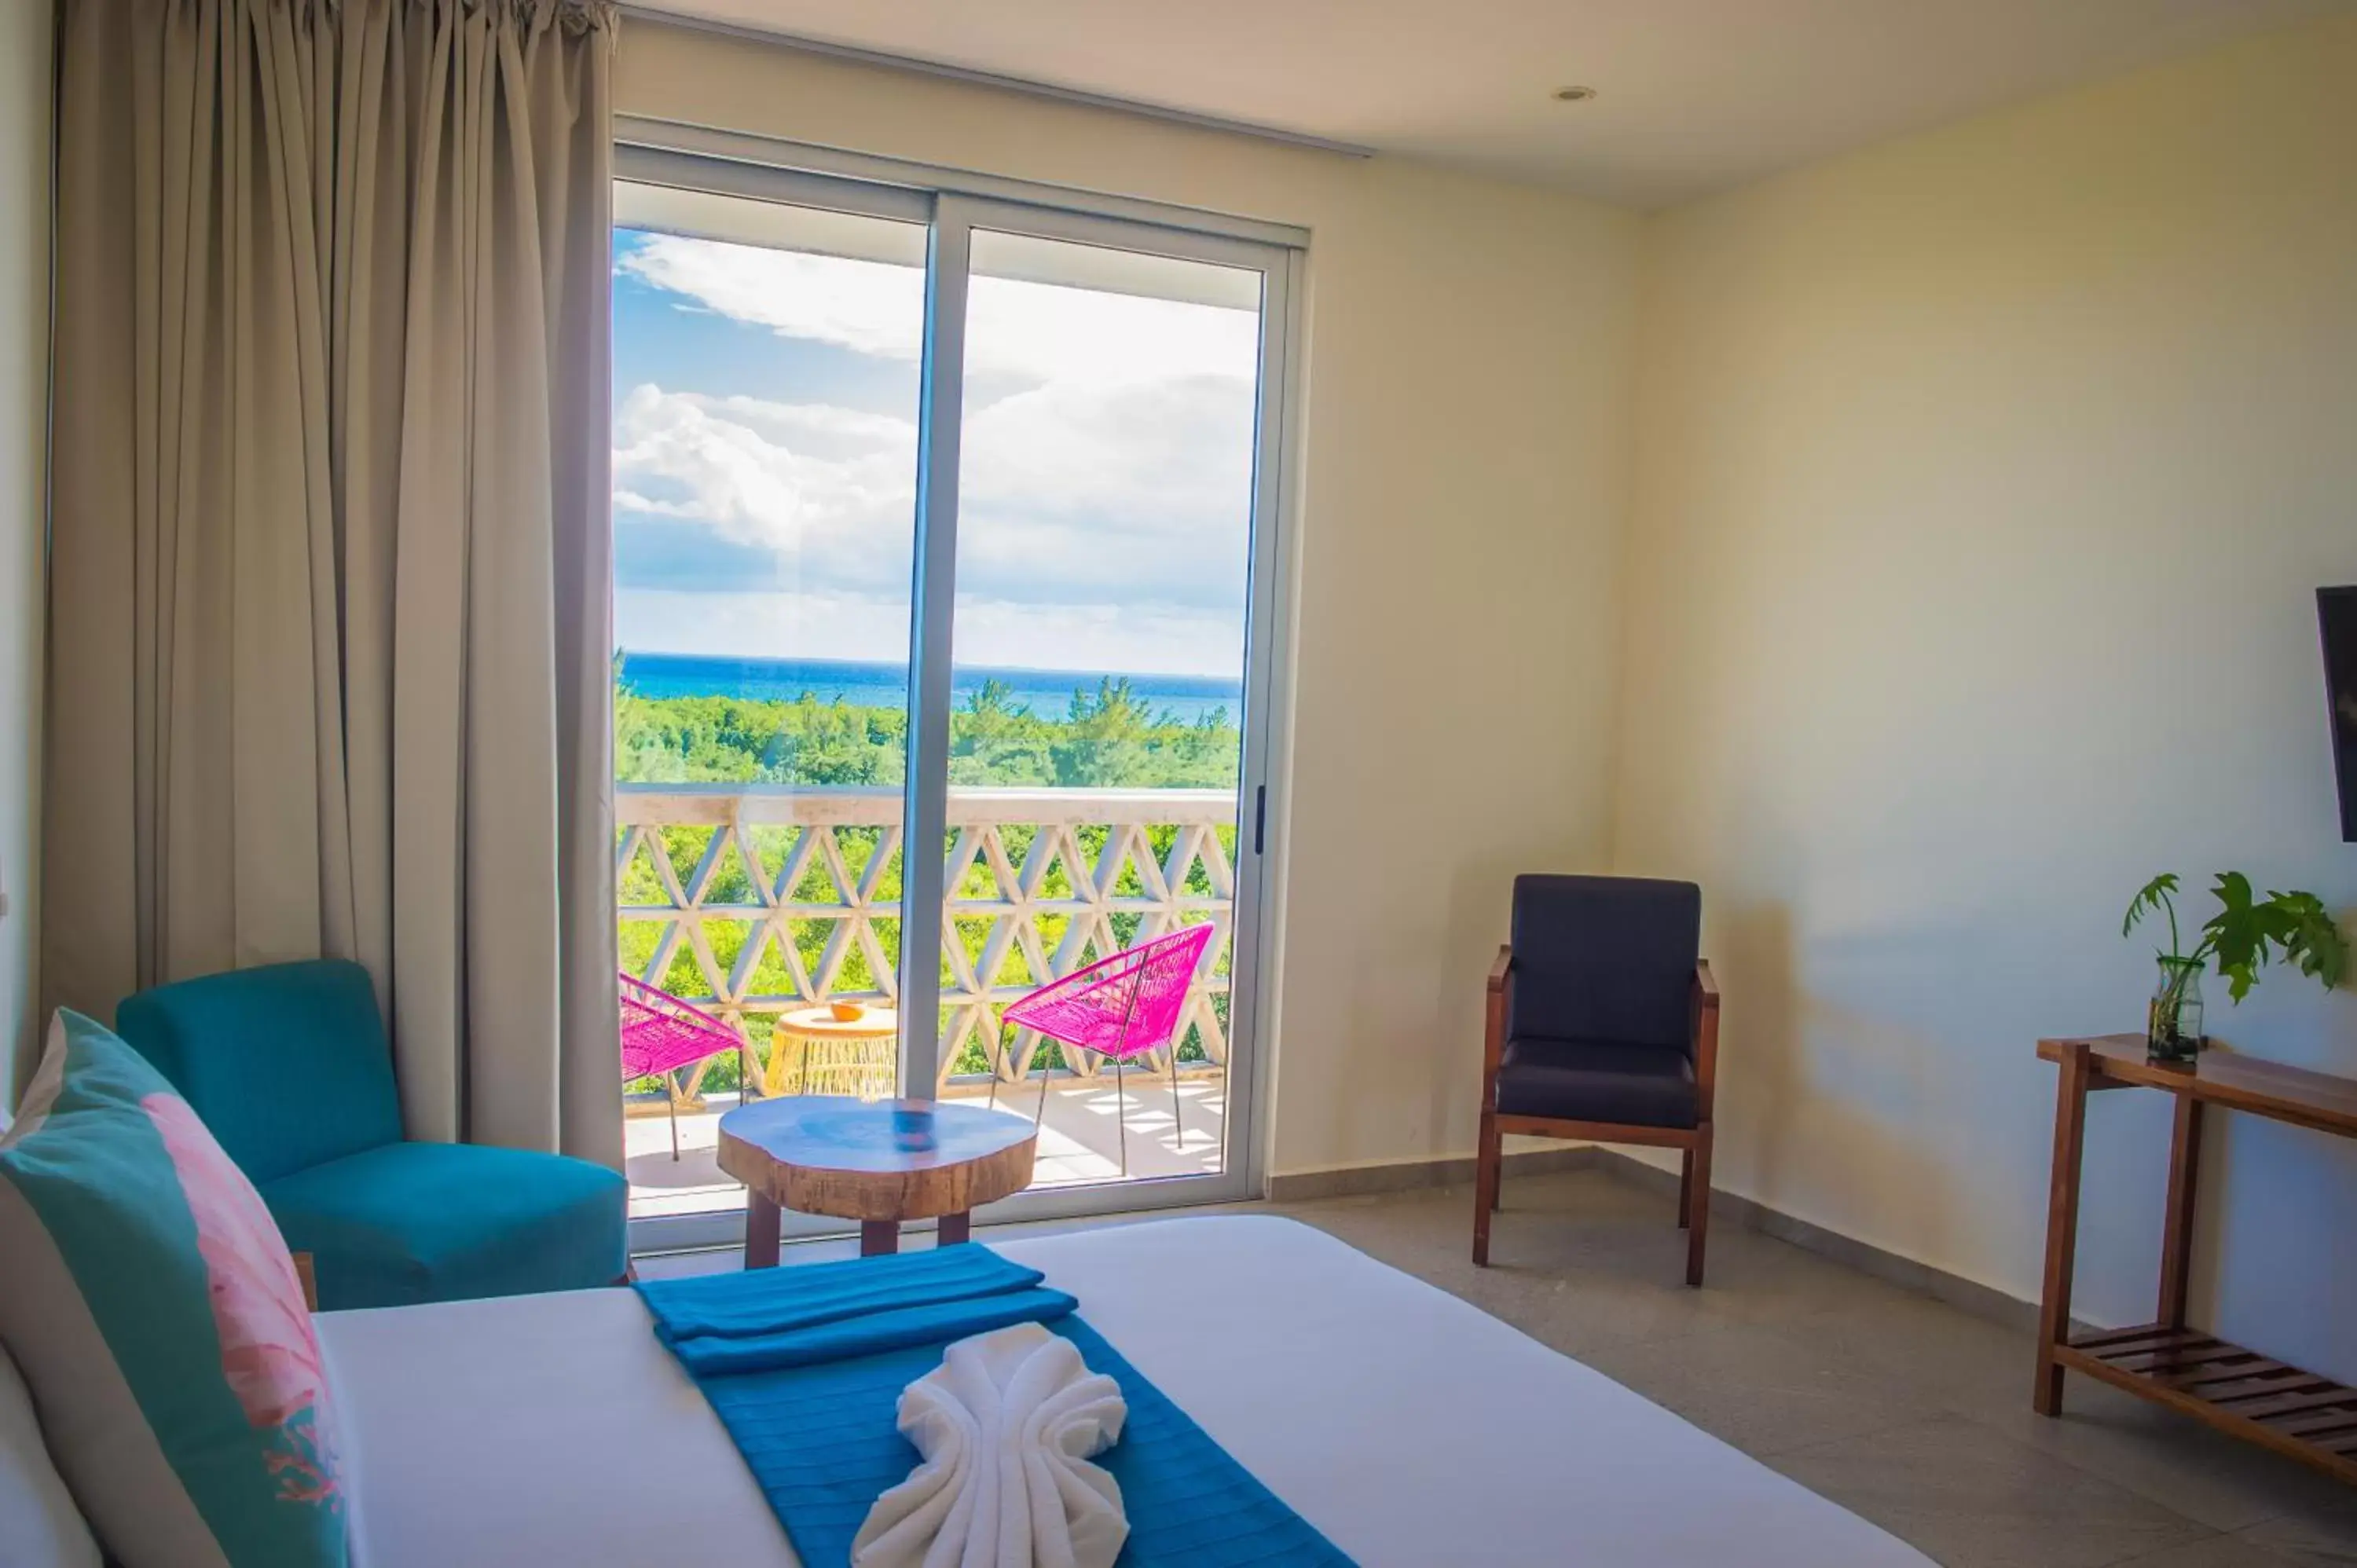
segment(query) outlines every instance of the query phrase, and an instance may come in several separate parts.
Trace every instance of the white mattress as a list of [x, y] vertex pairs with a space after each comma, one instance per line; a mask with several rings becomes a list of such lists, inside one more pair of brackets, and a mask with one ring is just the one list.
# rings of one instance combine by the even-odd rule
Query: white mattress
[[[1273, 1217], [1215, 1217], [1143, 1224], [1002, 1244], [1081, 1300], [1082, 1316], [1276, 1494], [1361, 1564], [1743, 1565], [1747, 1568], [1872, 1568], [1929, 1562], [1909, 1547], [1596, 1372], [1435, 1288], [1373, 1261], [1316, 1230]], [[319, 1321], [352, 1465], [357, 1568], [649, 1568], [685, 1563], [793, 1568], [795, 1555], [720, 1423], [653, 1335], [633, 1292], [609, 1290], [322, 1316]]]

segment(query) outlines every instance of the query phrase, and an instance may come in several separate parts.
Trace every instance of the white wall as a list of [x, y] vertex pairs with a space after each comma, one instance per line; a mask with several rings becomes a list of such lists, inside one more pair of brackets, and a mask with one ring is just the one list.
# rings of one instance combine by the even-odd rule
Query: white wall
[[51, 14], [48, 0], [0, 0], [0, 892], [9, 907], [0, 920], [0, 1106], [12, 1104], [21, 1071], [29, 1071], [37, 1005], [35, 921], [44, 599], [44, 480], [48, 295], [48, 221], [51, 129]]
[[[2055, 1073], [2032, 1058], [2039, 1036], [2139, 1028], [2151, 949], [2116, 933], [2128, 895], [2154, 871], [2244, 868], [2264, 883], [2357, 903], [2357, 854], [2336, 832], [2312, 589], [2357, 580], [2357, 27], [2345, 16], [1865, 152], [1673, 213], [1649, 226], [1616, 833], [1620, 868], [1700, 879], [1727, 1001], [1718, 1182], [1776, 1208], [2028, 1298], [2038, 1289]], [[2345, 1377], [2357, 1376], [2357, 1149], [2267, 1125], [2231, 1125], [2211, 1144], [2210, 1218], [2201, 1314], [2225, 1332]], [[2149, 1318], [2167, 1125], [2161, 1096], [2117, 1094], [2093, 1102], [2079, 1305], [2111, 1322]], [[2357, 1000], [2278, 972], [2237, 1011], [2212, 982], [2212, 1032], [2266, 1056], [2357, 1073]]]
[[1505, 926], [1507, 885], [1517, 869], [1601, 867], [1608, 854], [1609, 740], [1638, 220], [1561, 196], [1384, 161], [1366, 162], [834, 61], [632, 19], [617, 55], [620, 110], [1307, 225], [1310, 228], [1306, 423], [1299, 456], [1292, 798], [1273, 797], [1286, 900], [1270, 1167], [1277, 1172], [1470, 1153], [1478, 1092], [1481, 976]]

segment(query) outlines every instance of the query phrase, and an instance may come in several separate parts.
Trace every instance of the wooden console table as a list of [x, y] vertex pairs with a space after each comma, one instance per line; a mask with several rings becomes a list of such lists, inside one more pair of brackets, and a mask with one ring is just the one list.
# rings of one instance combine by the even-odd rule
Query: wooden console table
[[[2061, 1413], [2064, 1370], [2075, 1370], [2195, 1417], [2228, 1433], [2305, 1462], [2347, 1481], [2357, 1482], [2357, 1391], [2203, 1334], [2186, 1326], [2188, 1270], [2203, 1113], [2212, 1104], [2342, 1136], [2357, 1137], [2357, 1081], [2212, 1048], [2190, 1067], [2152, 1063], [2141, 1035], [2040, 1041], [2038, 1054], [2060, 1067], [2047, 1249], [2033, 1407], [2044, 1416]], [[2086, 1100], [2095, 1090], [2142, 1086], [2172, 1093], [2176, 1100], [2156, 1320], [2133, 1327], [2072, 1337], [2070, 1315]]]

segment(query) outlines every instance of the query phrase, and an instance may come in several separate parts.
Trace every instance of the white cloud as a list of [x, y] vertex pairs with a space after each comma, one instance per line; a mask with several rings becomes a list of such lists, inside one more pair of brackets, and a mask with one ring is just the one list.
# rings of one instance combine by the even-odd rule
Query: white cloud
[[648, 384], [632, 389], [616, 415], [613, 467], [617, 507], [709, 524], [730, 542], [768, 548], [789, 572], [843, 586], [907, 582], [912, 538], [916, 431], [909, 422], [825, 405], [802, 405], [671, 392]]
[[717, 313], [791, 336], [870, 354], [914, 361], [920, 353], [924, 278], [920, 270], [887, 263], [650, 233], [621, 253], [617, 269], [658, 288], [685, 296]]
[[1251, 502], [1253, 392], [1250, 381], [1196, 374], [1107, 388], [1061, 381], [996, 403], [970, 418], [964, 435], [960, 516], [960, 584], [963, 589], [998, 598], [1104, 596], [1115, 602], [1169, 601], [1192, 605], [1240, 605], [1243, 596]]
[[[1224, 378], [1193, 377], [1098, 390], [1060, 381], [990, 404], [967, 423], [962, 478], [959, 566], [962, 587], [988, 598], [1240, 606], [1244, 590], [1251, 489], [1252, 387]], [[650, 384], [632, 389], [617, 414], [613, 474], [619, 508], [710, 525], [729, 541], [771, 551], [783, 569], [818, 586], [877, 588], [907, 581], [912, 547], [916, 432], [909, 422], [824, 405], [800, 405], [666, 391]]]
[[[975, 277], [969, 286], [967, 373], [1035, 381], [1078, 378], [1104, 382], [1196, 374], [1252, 376], [1257, 361], [1259, 324], [1256, 312], [1002, 278]], [[921, 351], [924, 277], [920, 270], [886, 263], [649, 232], [624, 252], [618, 264], [622, 273], [721, 315], [786, 336], [912, 362]]]
[[1195, 376], [1254, 377], [1258, 358], [1258, 313], [1190, 303], [998, 278], [976, 277], [968, 287], [967, 374], [1109, 385]]
[[[1230, 671], [1240, 657], [1249, 533], [1258, 319], [1251, 311], [984, 277], [973, 285], [967, 342], [971, 370], [1027, 383], [1024, 390], [970, 406], [963, 435], [959, 551], [960, 659], [977, 662], [1179, 672]], [[797, 592], [790, 611], [763, 594], [758, 609], [716, 582], [709, 592], [635, 591], [649, 628], [626, 646], [866, 659], [902, 657], [913, 532], [915, 424], [821, 402], [791, 403], [647, 386], [633, 388], [617, 412], [614, 466], [617, 506], [648, 516], [707, 525], [733, 542], [769, 550]], [[624, 253], [623, 270], [750, 326], [891, 359], [918, 352], [909, 268], [652, 235]], [[897, 628], [880, 645], [873, 636], [877, 602], [896, 604]]]

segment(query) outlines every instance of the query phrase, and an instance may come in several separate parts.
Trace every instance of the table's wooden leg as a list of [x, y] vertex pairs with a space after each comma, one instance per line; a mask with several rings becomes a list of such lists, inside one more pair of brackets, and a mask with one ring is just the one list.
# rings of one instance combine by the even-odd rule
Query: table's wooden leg
[[869, 1257], [895, 1254], [899, 1250], [900, 1226], [897, 1221], [884, 1220], [862, 1220], [860, 1256]]
[[780, 1260], [781, 1215], [779, 1204], [758, 1189], [748, 1189], [744, 1265], [748, 1270], [777, 1266]]
[[944, 1246], [968, 1242], [971, 1239], [971, 1209], [941, 1216], [938, 1221], [936, 1245]]
[[2068, 1042], [2060, 1059], [2045, 1266], [2033, 1407], [2039, 1413], [2051, 1417], [2061, 1414], [2064, 1369], [2053, 1354], [2068, 1337], [2091, 1052], [2083, 1041]]
[[2199, 1165], [2205, 1104], [2191, 1095], [2179, 1093], [2176, 1101], [2156, 1320], [2173, 1328], [2185, 1326]]

